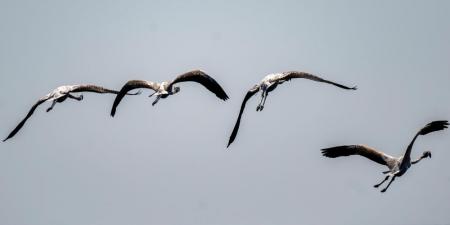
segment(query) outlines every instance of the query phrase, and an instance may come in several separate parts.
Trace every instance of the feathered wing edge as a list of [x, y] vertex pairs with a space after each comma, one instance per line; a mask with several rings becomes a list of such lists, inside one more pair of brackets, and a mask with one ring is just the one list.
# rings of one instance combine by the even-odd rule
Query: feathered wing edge
[[[85, 85], [78, 85], [70, 92], [90, 92], [104, 94], [104, 93], [119, 94], [120, 92], [121, 91], [111, 90], [113, 89], [103, 88], [105, 87], [89, 84]], [[142, 92], [140, 91], [138, 91], [134, 93], [126, 93], [126, 95], [138, 95]]]
[[338, 87], [348, 90], [357, 90], [357, 86], [349, 87], [332, 81], [326, 80], [322, 78], [312, 74], [304, 72], [295, 71], [291, 71], [289, 72], [285, 72], [284, 75], [285, 73], [284, 79], [289, 80], [295, 78], [302, 78], [311, 80], [315, 81], [320, 82], [331, 84]]
[[32, 115], [38, 106], [43, 103], [49, 99], [50, 98], [46, 96], [38, 100], [31, 108], [24, 119], [22, 119], [22, 120], [8, 136], [2, 141], [4, 142], [9, 139], [13, 137], [24, 125], [26, 122]]
[[239, 129], [241, 118], [247, 102], [251, 97], [259, 91], [259, 85], [255, 85], [253, 88], [248, 91], [244, 98], [243, 102], [242, 102], [238, 117], [236, 123], [230, 136], [229, 141], [227, 145], [227, 149], [235, 139], [237, 135]]
[[113, 117], [115, 116], [116, 110], [119, 104], [126, 94], [127, 95], [128, 90], [129, 91], [138, 88], [144, 88], [151, 89], [155, 91], [159, 90], [158, 89], [158, 84], [153, 82], [142, 80], [130, 80], [122, 87], [118, 94], [117, 94], [112, 106], [110, 115]]
[[335, 158], [343, 156], [358, 155], [362, 156], [369, 159], [382, 165], [389, 166], [390, 162], [389, 161], [394, 158], [382, 152], [366, 146], [362, 145], [345, 145], [343, 146], [338, 146], [322, 149], [321, 151], [324, 157], [325, 156], [331, 158]]
[[426, 135], [433, 132], [443, 130], [448, 128], [449, 124], [447, 120], [440, 120], [438, 121], [433, 121], [429, 123], [425, 126], [419, 130], [410, 143], [407, 148], [407, 149], [404, 154], [403, 159], [404, 161], [402, 162], [406, 162], [410, 160], [411, 154], [412, 149], [415, 142], [415, 141], [419, 135]]
[[190, 81], [199, 83], [213, 93], [219, 98], [225, 101], [229, 98], [223, 88], [219, 85], [217, 81], [210, 76], [204, 72], [200, 70], [193, 70], [178, 76], [178, 77], [169, 84], [168, 89], [170, 90], [175, 83]]

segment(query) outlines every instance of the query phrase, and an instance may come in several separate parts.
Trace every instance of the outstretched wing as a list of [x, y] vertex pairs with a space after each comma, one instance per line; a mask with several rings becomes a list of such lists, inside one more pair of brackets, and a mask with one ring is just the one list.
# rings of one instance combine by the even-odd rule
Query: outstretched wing
[[37, 101], [31, 108], [26, 116], [16, 127], [8, 136], [8, 137], [3, 140], [3, 142], [4, 142], [9, 139], [13, 137], [24, 125], [26, 121], [27, 121], [29, 117], [31, 117], [35, 110], [39, 105], [43, 103], [50, 98], [49, 96], [45, 96]]
[[114, 117], [116, 110], [117, 107], [123, 98], [127, 93], [128, 91], [139, 88], [144, 88], [151, 89], [155, 91], [157, 91], [159, 87], [158, 83], [142, 80], [130, 80], [124, 85], [116, 96], [111, 111], [111, 116]]
[[375, 149], [362, 145], [347, 145], [345, 146], [339, 146], [327, 148], [321, 150], [323, 155], [330, 158], [334, 158], [343, 156], [358, 155], [365, 157], [373, 161], [378, 163], [389, 167], [389, 168], [393, 167], [395, 162], [395, 158]]
[[177, 78], [170, 83], [167, 89], [170, 90], [175, 83], [190, 81], [191, 81], [199, 83], [212, 92], [219, 98], [225, 101], [229, 98], [223, 89], [217, 82], [217, 81], [202, 71], [200, 70], [195, 70], [183, 74], [178, 76]]
[[343, 85], [327, 80], [323, 79], [319, 77], [308, 73], [295, 71], [292, 71], [288, 72], [283, 72], [284, 76], [283, 76], [280, 78], [289, 81], [290, 79], [297, 78], [302, 78], [311, 80], [315, 81], [320, 82], [331, 84], [344, 89], [351, 90], [356, 90], [357, 88], [356, 86], [352, 87], [350, 87]]
[[103, 93], [108, 93], [119, 94], [119, 91], [108, 89], [100, 86], [88, 84], [86, 85], [78, 85], [74, 86], [74, 87], [71, 92], [86, 92]]
[[227, 147], [228, 148], [232, 142], [233, 142], [236, 137], [240, 125], [241, 117], [245, 108], [247, 101], [255, 94], [259, 91], [260, 87], [259, 85], [255, 85], [252, 89], [249, 90], [245, 96], [243, 101], [241, 105], [240, 111], [235, 125], [231, 134]]
[[440, 121], [434, 121], [428, 124], [420, 130], [419, 131], [414, 137], [410, 144], [409, 145], [403, 157], [402, 163], [410, 161], [411, 158], [410, 157], [412, 148], [414, 143], [416, 139], [419, 135], [424, 135], [428, 134], [432, 132], [443, 130], [447, 128], [448, 128], [449, 124], [447, 120], [442, 120]]
[[[106, 93], [119, 94], [119, 91], [114, 90], [110, 89], [95, 85], [88, 84], [86, 85], [75, 85], [73, 88], [70, 92], [85, 92], [102, 93], [100, 94]], [[139, 91], [138, 92], [130, 94], [127, 93], [126, 95], [138, 95], [142, 92]]]

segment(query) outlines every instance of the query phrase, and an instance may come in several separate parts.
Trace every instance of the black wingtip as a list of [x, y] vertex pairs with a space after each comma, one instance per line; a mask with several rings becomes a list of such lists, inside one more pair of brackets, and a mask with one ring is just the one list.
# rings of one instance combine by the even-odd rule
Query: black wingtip
[[336, 158], [340, 156], [340, 155], [336, 153], [339, 153], [334, 150], [341, 148], [343, 146], [336, 146], [338, 147], [333, 147], [321, 149], [321, 152], [323, 156], [330, 158]]
[[226, 92], [222, 90], [220, 94], [216, 94], [217, 97], [224, 101], [228, 100], [229, 98], [229, 96], [225, 93]]
[[234, 138], [230, 137], [229, 142], [228, 140], [227, 148], [234, 142]]
[[329, 157], [327, 155], [328, 150], [327, 152], [327, 149], [322, 149], [320, 150], [322, 155], [323, 156]]
[[1, 141], [4, 142], [5, 142], [13, 136], [9, 135], [8, 137]]
[[447, 120], [440, 120], [438, 121], [434, 121], [426, 125], [425, 127], [420, 130], [419, 134], [421, 135], [425, 135], [432, 132], [443, 130], [448, 128], [449, 124]]

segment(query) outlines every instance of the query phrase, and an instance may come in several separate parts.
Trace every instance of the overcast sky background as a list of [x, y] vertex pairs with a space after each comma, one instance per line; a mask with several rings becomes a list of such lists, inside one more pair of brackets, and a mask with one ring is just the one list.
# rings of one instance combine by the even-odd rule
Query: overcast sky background
[[[390, 224], [421, 224], [444, 225], [450, 223], [450, 131], [438, 132], [417, 139], [412, 158], [420, 156], [424, 150], [432, 150], [433, 158], [424, 160], [394, 182], [386, 194], [382, 194], [371, 186], [383, 179], [384, 167], [360, 157], [332, 159], [322, 157], [319, 149], [344, 144], [366, 144], [396, 156], [402, 154], [417, 130], [432, 120], [450, 119], [450, 3], [446, 1], [212, 1], [3, 1], [0, 5], [0, 121], [2, 140], [16, 126], [36, 100], [60, 85], [90, 83], [118, 89], [129, 79], [169, 80], [186, 71], [199, 68], [213, 76], [229, 94], [231, 100], [223, 102], [196, 83], [183, 83], [179, 94], [162, 100], [153, 108], [147, 90], [141, 96], [124, 98], [114, 119], [109, 116], [114, 95], [85, 94], [82, 103], [69, 99], [49, 113], [44, 112], [49, 104], [42, 105], [19, 133], [7, 142], [0, 145], [0, 224], [9, 225], [145, 225], [199, 225]], [[346, 85], [358, 85], [358, 91], [347, 91], [328, 85], [305, 80], [294, 80], [281, 86], [268, 97], [264, 112], [255, 112], [259, 95], [248, 102], [237, 138], [229, 149], [225, 148], [245, 92], [267, 74], [289, 70], [307, 71]]]

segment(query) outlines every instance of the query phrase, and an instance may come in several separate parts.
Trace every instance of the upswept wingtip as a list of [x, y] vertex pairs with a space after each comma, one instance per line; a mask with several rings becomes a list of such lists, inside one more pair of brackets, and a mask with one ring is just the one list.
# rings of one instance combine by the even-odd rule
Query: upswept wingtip
[[429, 123], [419, 131], [419, 135], [425, 135], [429, 133], [437, 131], [444, 130], [448, 128], [449, 124], [447, 120], [436, 120], [438, 121], [433, 121]]

